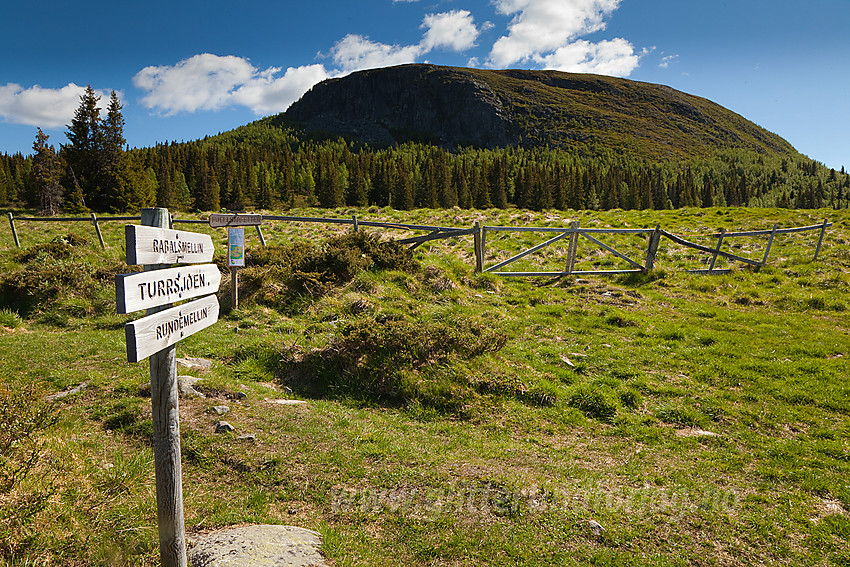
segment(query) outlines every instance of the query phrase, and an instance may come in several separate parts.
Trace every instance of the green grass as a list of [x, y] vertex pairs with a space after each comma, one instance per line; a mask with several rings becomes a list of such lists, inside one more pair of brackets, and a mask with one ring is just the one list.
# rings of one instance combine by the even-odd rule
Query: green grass
[[[845, 212], [723, 209], [639, 212], [412, 211], [340, 209], [327, 215], [441, 225], [558, 225], [578, 218], [583, 226], [662, 227], [710, 246], [709, 232], [833, 222], [817, 263], [812, 261], [816, 232], [776, 238], [766, 267], [757, 271], [733, 265], [729, 275], [698, 276], [685, 273], [706, 259], [662, 240], [658, 271], [651, 275], [520, 280], [473, 273], [472, 238], [430, 242], [416, 250], [413, 263], [385, 270], [363, 261], [361, 271], [332, 280], [318, 277], [330, 257], [361, 265], [356, 256], [286, 253], [289, 242], [320, 242], [336, 229], [278, 223], [263, 227], [270, 249], [248, 240], [257, 265], [245, 270], [243, 302], [230, 313], [223, 284], [223, 314], [218, 324], [179, 343], [177, 356], [202, 356], [215, 362], [210, 372], [190, 371], [207, 397], [180, 400], [186, 527], [191, 532], [244, 523], [285, 523], [319, 530], [332, 565], [846, 565], [850, 528], [850, 336], [846, 311], [850, 303], [850, 217]], [[18, 522], [0, 517], [0, 565], [155, 565], [158, 561], [147, 364], [126, 364], [122, 324], [139, 315], [115, 315], [109, 273], [122, 270], [123, 223], [104, 223], [105, 252], [83, 226], [20, 223], [21, 251], [0, 233], [0, 267], [36, 283], [40, 274], [54, 274], [31, 299], [12, 294], [9, 281], [1, 282], [0, 358], [7, 392], [58, 392], [88, 382], [82, 392], [55, 402], [61, 420], [44, 435], [42, 457], [0, 505], [49, 493], [40, 510]], [[488, 266], [546, 238], [538, 234], [488, 236]], [[567, 245], [525, 258], [527, 268], [547, 270], [563, 265]], [[608, 244], [639, 258], [646, 241], [634, 236], [603, 237]], [[229, 405], [236, 434], [214, 434], [214, 405]], [[730, 249], [760, 259], [766, 238], [730, 239]], [[577, 267], [609, 261], [587, 242], [581, 243]], [[82, 237], [67, 249], [42, 245], [70, 232]], [[264, 400], [295, 396], [309, 401], [306, 406], [278, 406]], [[191, 225], [214, 235], [217, 250], [225, 250], [223, 232]], [[323, 283], [305, 295], [303, 281]], [[238, 440], [244, 432], [257, 435], [254, 443]], [[285, 252], [288, 265], [274, 263]]]

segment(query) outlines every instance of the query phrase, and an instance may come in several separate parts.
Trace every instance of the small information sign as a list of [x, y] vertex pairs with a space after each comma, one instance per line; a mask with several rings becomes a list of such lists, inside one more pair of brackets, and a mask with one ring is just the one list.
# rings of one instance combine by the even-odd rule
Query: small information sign
[[228, 228], [228, 266], [233, 267], [245, 267], [245, 261], [244, 229], [239, 227], [237, 228]]

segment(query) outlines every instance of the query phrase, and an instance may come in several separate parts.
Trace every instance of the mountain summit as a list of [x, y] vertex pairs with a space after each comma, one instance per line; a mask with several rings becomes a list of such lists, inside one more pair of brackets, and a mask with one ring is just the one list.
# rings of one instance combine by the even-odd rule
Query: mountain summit
[[282, 120], [313, 132], [338, 135], [381, 146], [411, 141], [432, 143], [452, 150], [464, 146], [491, 148], [512, 146], [561, 148], [583, 154], [624, 154], [651, 159], [709, 155], [718, 149], [745, 148], [769, 154], [795, 152], [788, 142], [714, 102], [664, 86], [605, 76], [547, 71], [509, 70], [497, 71], [414, 64], [363, 71], [317, 84], [281, 116]]

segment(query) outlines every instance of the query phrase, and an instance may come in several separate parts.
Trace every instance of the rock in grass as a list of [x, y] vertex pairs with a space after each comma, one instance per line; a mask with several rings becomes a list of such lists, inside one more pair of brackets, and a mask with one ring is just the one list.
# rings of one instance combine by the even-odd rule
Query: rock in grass
[[239, 441], [254, 442], [256, 441], [256, 437], [255, 434], [243, 434], [245, 435], [240, 435], [238, 438]]
[[202, 398], [205, 398], [205, 395], [194, 388], [194, 385], [198, 383], [201, 379], [200, 378], [184, 375], [177, 376], [179, 394], [182, 396], [194, 396]]
[[184, 358], [177, 358], [177, 362], [179, 365], [189, 369], [200, 370], [205, 371], [211, 369], [212, 361], [206, 359], [200, 358], [186, 357]]
[[321, 535], [314, 531], [292, 526], [268, 525], [256, 525], [244, 527], [234, 528], [188, 538], [190, 546], [187, 554], [190, 564], [194, 567], [267, 567], [285, 566], [300, 567], [322, 567], [327, 564], [318, 549], [321, 544]]
[[230, 410], [230, 406], [221, 405], [219, 406], [215, 406], [214, 405], [213, 410], [216, 414], [221, 416], [227, 414]]
[[602, 535], [605, 530], [603, 526], [591, 518], [588, 522], [590, 528], [593, 534], [598, 537]]
[[88, 382], [83, 382], [75, 387], [53, 394], [45, 396], [45, 401], [51, 402], [70, 396], [72, 396], [80, 392], [88, 386]]
[[217, 421], [215, 431], [217, 433], [234, 432], [236, 428], [229, 423], [225, 421]]

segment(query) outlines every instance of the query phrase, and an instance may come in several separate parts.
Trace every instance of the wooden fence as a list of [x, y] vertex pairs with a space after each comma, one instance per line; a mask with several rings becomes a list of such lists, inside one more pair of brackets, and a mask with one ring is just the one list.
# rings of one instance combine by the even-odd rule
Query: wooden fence
[[[470, 228], [465, 228], [367, 221], [356, 218], [335, 218], [262, 215], [263, 221], [294, 222], [345, 225], [351, 225], [356, 232], [361, 226], [410, 232], [423, 231], [428, 233], [397, 240], [413, 249], [429, 241], [473, 235], [476, 271], [503, 276], [538, 276], [559, 277], [573, 275], [608, 275], [649, 272], [654, 269], [660, 243], [662, 237], [682, 246], [711, 255], [708, 269], [687, 270], [695, 274], [724, 274], [731, 270], [715, 268], [718, 257], [751, 265], [757, 268], [766, 265], [775, 236], [810, 231], [820, 231], [813, 258], [817, 261], [827, 228], [833, 226], [826, 220], [817, 225], [781, 229], [774, 225], [771, 229], [755, 231], [728, 232], [724, 229], [707, 236], [718, 239], [715, 247], [708, 247], [687, 240], [682, 236], [664, 230], [658, 225], [654, 228], [628, 229], [600, 228], [581, 228], [578, 221], [573, 221], [569, 227], [520, 227], [482, 226], [477, 222]], [[484, 266], [488, 233], [500, 232], [548, 233], [554, 236], [493, 265]], [[567, 240], [568, 245], [563, 271], [498, 271], [506, 266], [563, 240]], [[606, 270], [575, 270], [580, 238], [626, 262], [631, 268]], [[8, 216], [15, 245], [20, 248], [15, 222], [92, 222], [102, 248], [106, 246], [98, 223], [109, 221], [140, 221], [142, 217], [128, 216], [106, 217], [99, 218], [93, 213], [88, 217], [14, 217], [10, 211]], [[723, 244], [733, 238], [767, 236], [768, 240], [761, 259], [754, 259], [722, 250]], [[629, 235], [646, 238], [646, 253], [639, 258], [632, 258], [599, 239], [604, 235]], [[175, 219], [173, 223], [209, 224], [207, 220]], [[266, 246], [266, 240], [260, 225], [256, 229], [262, 246]]]

